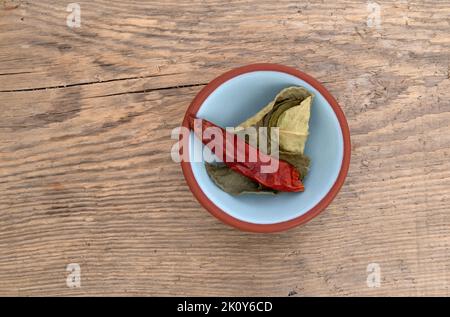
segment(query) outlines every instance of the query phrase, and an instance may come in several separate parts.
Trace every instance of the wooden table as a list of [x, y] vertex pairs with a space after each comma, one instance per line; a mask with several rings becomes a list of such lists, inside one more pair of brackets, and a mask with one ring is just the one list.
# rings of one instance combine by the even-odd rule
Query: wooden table
[[[450, 3], [446, 1], [381, 1], [377, 3], [353, 0], [331, 1], [80, 1], [81, 27], [66, 22], [68, 1], [0, 1], [0, 9], [0, 295], [370, 295], [450, 295]], [[227, 69], [256, 62], [282, 63], [303, 70], [321, 81], [336, 97], [347, 115], [352, 137], [352, 159], [348, 178], [340, 193], [326, 211], [306, 225], [283, 233], [267, 235], [244, 233], [228, 227], [209, 215], [197, 202], [186, 185], [179, 165], [172, 162], [170, 131], [179, 125], [188, 104], [204, 85]], [[71, 262], [80, 265], [81, 285], [66, 283]], [[378, 266], [381, 275], [379, 285], [371, 282]]]

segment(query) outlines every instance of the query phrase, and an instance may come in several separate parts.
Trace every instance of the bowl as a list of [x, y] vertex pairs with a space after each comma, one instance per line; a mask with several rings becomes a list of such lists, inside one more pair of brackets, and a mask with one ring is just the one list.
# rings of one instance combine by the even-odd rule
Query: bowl
[[223, 127], [235, 126], [254, 114], [269, 102], [284, 88], [295, 85], [300, 85], [313, 92], [316, 96], [311, 108], [310, 131], [304, 152], [312, 159], [310, 170], [304, 181], [305, 191], [300, 193], [280, 193], [276, 195], [257, 195], [251, 194], [235, 196], [228, 194], [215, 185], [208, 175], [203, 162], [193, 162], [194, 135], [191, 130], [188, 149], [190, 162], [181, 162], [182, 171], [190, 189], [201, 205], [213, 215], [225, 223], [245, 231], [266, 233], [283, 231], [305, 223], [315, 217], [331, 203], [343, 184], [349, 168], [351, 149], [349, 128], [344, 114], [334, 97], [316, 80], [303, 72], [287, 66], [272, 64], [253, 64], [234, 69], [223, 74], [212, 81], [199, 92], [188, 108], [182, 125], [188, 128], [187, 117], [192, 115], [209, 120]]

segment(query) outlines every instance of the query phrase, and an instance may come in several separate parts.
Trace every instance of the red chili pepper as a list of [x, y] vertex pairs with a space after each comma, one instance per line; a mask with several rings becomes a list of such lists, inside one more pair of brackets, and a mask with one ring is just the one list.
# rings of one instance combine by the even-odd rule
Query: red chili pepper
[[[228, 132], [224, 129], [216, 125], [205, 119], [201, 119], [202, 126], [200, 132], [200, 127], [194, 128], [195, 123], [200, 121], [194, 121], [196, 118], [190, 115], [189, 122], [190, 127], [202, 141], [206, 145], [210, 144], [211, 140], [205, 137], [201, 131], [205, 131], [208, 128], [217, 128], [221, 130], [223, 139], [223, 147], [222, 151], [216, 151], [217, 149], [209, 147], [215, 155], [221, 154], [220, 159], [229, 167], [233, 170], [267, 187], [280, 191], [293, 192], [304, 191], [304, 186], [300, 180], [300, 176], [298, 170], [293, 165], [266, 154], [253, 147], [236, 135]], [[261, 166], [270, 166], [270, 159], [272, 163], [278, 161], [278, 168], [275, 172], [269, 173], [261, 173]], [[248, 158], [250, 151], [256, 151], [257, 155], [257, 162], [239, 162], [236, 158], [241, 157]], [[227, 150], [231, 148], [235, 149], [231, 155]], [[238, 151], [244, 149], [245, 153], [238, 154]], [[246, 156], [238, 156], [244, 154]], [[233, 139], [232, 143], [229, 142]]]

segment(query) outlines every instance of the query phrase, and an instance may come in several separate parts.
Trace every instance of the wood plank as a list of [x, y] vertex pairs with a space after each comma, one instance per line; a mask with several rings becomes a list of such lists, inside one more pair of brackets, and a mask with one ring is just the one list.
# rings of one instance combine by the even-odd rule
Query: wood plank
[[[220, 1], [81, 1], [81, 28], [66, 27], [66, 1], [0, 1], [0, 272], [0, 295], [296, 295], [449, 295], [450, 237], [450, 133], [450, 4], [446, 1], [381, 1], [381, 28], [367, 27], [367, 2], [350, 0], [332, 1], [230, 1], [226, 6]], [[207, 214], [193, 197], [185, 183], [179, 166], [170, 160], [171, 130], [179, 125], [187, 106], [202, 86], [227, 69], [255, 62], [274, 62], [293, 66], [318, 78], [334, 95], [345, 110], [352, 134], [352, 162], [345, 186], [327, 210], [307, 225], [279, 234], [264, 235], [243, 233], [226, 226]], [[66, 265], [80, 263], [82, 288], [66, 287]], [[380, 288], [369, 288], [366, 283], [368, 263], [380, 264], [382, 279]]]

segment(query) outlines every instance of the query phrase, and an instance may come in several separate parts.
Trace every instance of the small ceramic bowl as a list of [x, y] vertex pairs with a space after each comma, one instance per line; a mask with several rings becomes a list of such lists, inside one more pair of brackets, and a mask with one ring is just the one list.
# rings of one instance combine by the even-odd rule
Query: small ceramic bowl
[[[289, 86], [300, 85], [313, 92], [316, 96], [311, 109], [310, 132], [304, 153], [311, 158], [311, 168], [304, 181], [305, 191], [300, 193], [280, 193], [276, 195], [254, 195], [250, 194], [237, 196], [229, 195], [214, 184], [207, 174], [204, 163], [182, 162], [181, 166], [186, 180], [195, 197], [210, 213], [225, 223], [245, 231], [258, 232], [272, 232], [283, 231], [311, 220], [329, 205], [343, 185], [349, 166], [351, 149], [349, 128], [343, 112], [333, 96], [314, 78], [298, 70], [285, 66], [273, 64], [254, 64], [232, 70], [213, 80], [199, 92], [187, 110], [183, 125], [187, 127], [187, 116], [192, 115], [209, 120], [223, 127], [235, 126], [254, 114], [274, 98], [279, 91]], [[189, 155], [192, 161], [194, 138], [192, 131], [189, 142]]]

